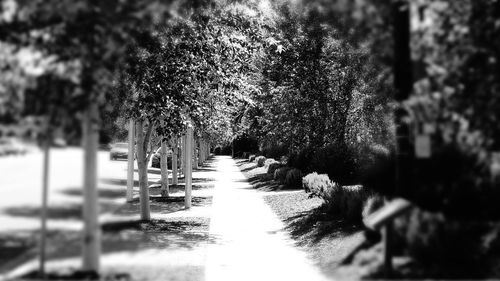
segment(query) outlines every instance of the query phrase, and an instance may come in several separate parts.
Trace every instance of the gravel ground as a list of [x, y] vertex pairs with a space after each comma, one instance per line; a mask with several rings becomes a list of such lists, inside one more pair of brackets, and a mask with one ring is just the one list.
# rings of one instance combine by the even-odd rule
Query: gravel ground
[[322, 200], [318, 198], [309, 198], [308, 194], [301, 190], [291, 191], [284, 191], [268, 178], [266, 174], [267, 169], [263, 167], [256, 167], [256, 163], [250, 163], [244, 159], [237, 162], [240, 169], [249, 180], [253, 187], [262, 191], [269, 191], [269, 194], [264, 194], [264, 200], [273, 210], [285, 224], [285, 228], [296, 242], [297, 246], [306, 251], [308, 255], [321, 270], [328, 276], [338, 279], [351, 279], [358, 276], [354, 271], [347, 272], [341, 269], [340, 262], [364, 239], [360, 226], [352, 223], [346, 222], [341, 219], [332, 217], [322, 211]]

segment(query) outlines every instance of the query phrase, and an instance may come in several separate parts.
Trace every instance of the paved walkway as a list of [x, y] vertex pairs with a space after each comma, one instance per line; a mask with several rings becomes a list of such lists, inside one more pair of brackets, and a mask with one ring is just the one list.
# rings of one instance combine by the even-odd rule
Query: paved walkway
[[219, 280], [320, 280], [325, 279], [306, 257], [304, 253], [294, 247], [288, 235], [282, 231], [284, 225], [264, 201], [261, 193], [253, 189], [244, 176], [235, 165], [235, 161], [228, 157], [219, 157], [217, 179], [215, 187], [210, 226], [210, 235], [215, 237], [217, 243], [208, 245], [207, 252], [206, 270], [206, 281]]
[[[129, 273], [133, 280], [205, 280], [209, 281], [240, 280], [288, 280], [325, 280], [319, 270], [312, 265], [304, 253], [293, 246], [293, 242], [283, 230], [282, 223], [262, 198], [263, 193], [253, 189], [231, 158], [222, 156], [215, 158], [211, 164], [211, 168], [194, 173], [197, 183], [204, 179], [213, 179], [214, 188], [209, 190], [193, 190], [193, 196], [213, 196], [212, 205], [194, 206], [191, 210], [180, 209], [173, 212], [160, 208], [152, 211], [152, 218], [176, 222], [187, 223], [193, 220], [210, 220], [208, 229], [201, 232], [193, 232], [188, 229], [182, 231], [150, 232], [124, 231], [103, 235], [103, 253], [101, 257], [101, 269], [104, 274], [115, 272]], [[77, 248], [72, 255], [53, 259], [47, 264], [48, 269], [69, 268], [79, 268], [80, 264], [79, 250]], [[37, 267], [37, 261], [33, 260], [19, 268], [9, 276], [16, 276]], [[79, 247], [79, 243], [73, 246]]]

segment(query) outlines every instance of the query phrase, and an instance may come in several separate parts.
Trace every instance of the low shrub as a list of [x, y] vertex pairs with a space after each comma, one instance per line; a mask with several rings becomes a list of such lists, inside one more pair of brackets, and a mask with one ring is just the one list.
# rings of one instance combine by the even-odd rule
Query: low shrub
[[264, 165], [268, 167], [269, 166], [274, 163], [278, 163], [279, 162], [274, 159], [270, 158], [268, 158], [267, 160], [266, 158]]
[[354, 149], [346, 145], [341, 146], [332, 144], [319, 149], [312, 154], [306, 154], [301, 158], [308, 159], [310, 163], [308, 167], [310, 171], [315, 171], [319, 173], [326, 173], [332, 181], [336, 182], [342, 185], [346, 185], [359, 184], [358, 174], [356, 170], [355, 155]]
[[287, 164], [287, 165], [291, 167], [296, 168], [302, 171], [318, 171], [315, 169], [310, 169], [311, 160], [314, 152], [313, 148], [307, 147], [297, 152], [293, 152], [288, 155]]
[[260, 157], [255, 158], [255, 161], [257, 161], [257, 167], [264, 167], [264, 165], [266, 162], [266, 157], [262, 156], [258, 156]]
[[379, 195], [370, 195], [364, 204], [362, 214], [363, 219], [367, 217], [382, 207], [385, 203], [383, 197]]
[[287, 187], [294, 188], [300, 188], [302, 184], [302, 172], [294, 167], [287, 172], [285, 180], [285, 184]]
[[289, 167], [283, 167], [276, 169], [274, 173], [274, 180], [282, 184], [284, 184], [286, 179], [287, 173], [291, 168]]
[[274, 172], [279, 168], [283, 167], [284, 165], [279, 162], [276, 161], [276, 162], [271, 163], [268, 167], [267, 173], [270, 174], [274, 175]]
[[350, 220], [361, 221], [364, 203], [371, 194], [371, 192], [367, 191], [363, 186], [359, 185], [353, 186], [342, 186], [340, 196], [340, 214], [346, 218]]
[[255, 161], [256, 157], [256, 155], [250, 155], [248, 160], [250, 161], [248, 162], [252, 162]]
[[324, 200], [324, 206], [328, 213], [340, 215], [346, 219], [356, 221], [361, 221], [362, 217], [363, 205], [371, 193], [361, 186], [358, 185], [354, 186], [342, 186], [331, 181], [327, 175], [323, 174], [312, 173], [303, 178], [302, 182], [306, 192], [311, 192], [310, 197], [318, 197]]
[[303, 187], [306, 192], [310, 192], [312, 196], [321, 197], [322, 197], [321, 194], [333, 186], [333, 182], [328, 178], [328, 175], [324, 174], [319, 174], [315, 172], [313, 172], [303, 177], [302, 182]]
[[287, 146], [283, 145], [280, 145], [272, 144], [270, 145], [266, 145], [266, 146], [262, 148], [262, 154], [267, 157], [272, 158], [278, 159], [282, 156], [287, 154]]
[[249, 157], [250, 153], [251, 152], [243, 152], [242, 154], [242, 158], [247, 159]]

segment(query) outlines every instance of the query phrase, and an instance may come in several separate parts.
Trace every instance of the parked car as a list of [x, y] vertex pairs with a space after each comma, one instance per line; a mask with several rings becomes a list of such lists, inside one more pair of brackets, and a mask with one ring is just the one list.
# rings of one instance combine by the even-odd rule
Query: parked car
[[0, 156], [3, 155], [15, 155], [19, 154], [24, 155], [28, 150], [27, 146], [22, 143], [21, 141], [17, 139], [12, 137], [7, 137], [9, 138], [0, 138]]
[[129, 158], [128, 157], [128, 143], [116, 143], [112, 145], [110, 152], [110, 160], [125, 159]]
[[[155, 153], [152, 157], [151, 163], [151, 167], [156, 168], [161, 168], [160, 162], [161, 154], [161, 148], [158, 148]], [[167, 150], [167, 163], [168, 169], [171, 169], [172, 167], [172, 150], [168, 149], [170, 150]]]

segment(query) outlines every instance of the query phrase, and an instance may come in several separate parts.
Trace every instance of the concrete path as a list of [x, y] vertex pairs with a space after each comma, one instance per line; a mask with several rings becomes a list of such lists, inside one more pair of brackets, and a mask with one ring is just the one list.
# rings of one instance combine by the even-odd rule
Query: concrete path
[[283, 224], [270, 208], [264, 201], [260, 192], [253, 189], [244, 176], [235, 165], [235, 161], [228, 157], [218, 157], [217, 176], [214, 193], [209, 232], [216, 242], [207, 246], [207, 257], [205, 271], [207, 281], [238, 280], [325, 280], [317, 268], [313, 266], [304, 253], [293, 246], [293, 242], [283, 230]]
[[[189, 230], [177, 231], [144, 232], [131, 230], [103, 233], [103, 253], [101, 257], [101, 270], [103, 274], [116, 272], [130, 274], [132, 280], [205, 280], [209, 281], [240, 280], [264, 281], [269, 280], [325, 280], [319, 270], [311, 264], [304, 253], [293, 246], [293, 242], [283, 230], [283, 224], [263, 200], [263, 193], [253, 189], [230, 157], [216, 157], [211, 164], [211, 168], [194, 173], [194, 177], [198, 179], [196, 184], [201, 184], [200, 180], [207, 179], [215, 188], [207, 190], [193, 190], [193, 196], [213, 196], [212, 205], [196, 206], [188, 210], [182, 209], [172, 212], [164, 208], [152, 209], [152, 218], [172, 221], [183, 224], [196, 220], [210, 220], [208, 229], [194, 232]], [[58, 245], [69, 249], [77, 247], [70, 254], [60, 258], [54, 256], [47, 264], [48, 271], [80, 267], [80, 244], [78, 238], [73, 245]], [[33, 259], [0, 278], [18, 276], [37, 268], [37, 260]], [[130, 216], [137, 215], [135, 210]], [[124, 215], [117, 212], [115, 216]]]

